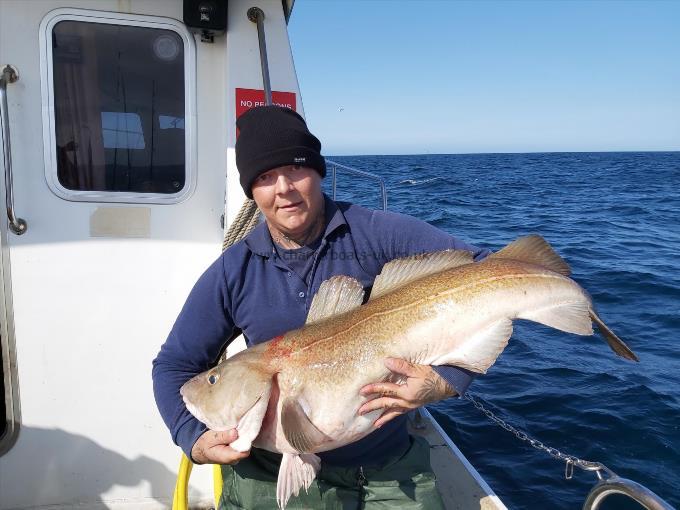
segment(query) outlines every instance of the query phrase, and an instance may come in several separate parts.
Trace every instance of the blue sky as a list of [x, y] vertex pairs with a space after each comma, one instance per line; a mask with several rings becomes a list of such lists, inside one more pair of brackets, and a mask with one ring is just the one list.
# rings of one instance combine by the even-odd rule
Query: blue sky
[[575, 151], [680, 150], [680, 1], [488, 1], [296, 0], [289, 32], [309, 128], [322, 140], [325, 155]]

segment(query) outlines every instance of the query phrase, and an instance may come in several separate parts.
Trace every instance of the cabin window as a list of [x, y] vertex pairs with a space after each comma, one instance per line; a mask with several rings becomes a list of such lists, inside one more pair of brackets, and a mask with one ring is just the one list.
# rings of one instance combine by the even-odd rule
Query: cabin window
[[193, 105], [192, 100], [193, 61], [193, 37], [180, 27], [169, 23], [153, 23], [146, 17], [118, 19], [122, 15], [99, 13], [92, 16], [60, 14], [47, 23], [44, 34], [46, 75], [43, 79], [49, 94], [49, 104], [54, 115], [49, 120], [50, 132], [46, 135], [48, 184], [57, 195], [70, 200], [145, 202], [177, 202], [186, 196], [193, 181], [191, 158]]

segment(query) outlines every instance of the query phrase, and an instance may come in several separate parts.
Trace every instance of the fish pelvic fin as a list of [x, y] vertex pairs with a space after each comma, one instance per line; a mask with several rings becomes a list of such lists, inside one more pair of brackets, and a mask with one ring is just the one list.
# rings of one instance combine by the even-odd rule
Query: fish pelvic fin
[[590, 309], [589, 314], [592, 320], [597, 326], [600, 332], [612, 350], [619, 356], [634, 361], [639, 362], [639, 359], [635, 353], [601, 320], [594, 310]]
[[283, 453], [281, 464], [279, 470], [277, 484], [277, 503], [280, 509], [284, 509], [291, 496], [298, 496], [301, 487], [308, 493], [309, 488], [316, 477], [320, 467], [320, 459], [317, 455], [311, 454], [299, 454]]
[[421, 254], [393, 260], [384, 265], [380, 273], [376, 278], [371, 293], [370, 299], [374, 299], [421, 278], [449, 269], [473, 263], [473, 253], [465, 250], [444, 250], [435, 252]]
[[363, 302], [364, 292], [362, 285], [354, 278], [347, 276], [334, 276], [322, 283], [312, 301], [306, 321], [307, 325], [351, 310], [360, 306]]
[[299, 452], [302, 453], [312, 452], [315, 448], [324, 443], [332, 440], [312, 423], [297, 398], [291, 397], [287, 397], [283, 402], [281, 412], [281, 424], [284, 435], [289, 444]]
[[556, 253], [550, 245], [543, 237], [534, 234], [517, 239], [497, 252], [491, 255], [486, 259], [510, 259], [533, 264], [541, 266], [564, 276], [568, 276], [572, 273], [569, 265]]

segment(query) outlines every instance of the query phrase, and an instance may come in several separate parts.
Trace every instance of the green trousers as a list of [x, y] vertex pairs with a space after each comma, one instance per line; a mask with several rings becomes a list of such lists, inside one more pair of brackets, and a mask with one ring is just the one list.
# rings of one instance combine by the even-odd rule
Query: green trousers
[[[344, 468], [322, 465], [320, 472], [307, 493], [302, 488], [298, 496], [292, 496], [285, 510], [313, 509], [318, 510], [377, 510], [398, 509], [421, 510], [443, 510], [444, 506], [435, 485], [435, 477], [430, 467], [429, 444], [422, 438], [412, 437], [410, 447], [379, 468]], [[278, 510], [276, 499], [276, 485], [281, 455], [253, 448], [249, 457], [232, 466], [222, 466], [224, 485], [219, 510], [245, 509], [250, 510]]]

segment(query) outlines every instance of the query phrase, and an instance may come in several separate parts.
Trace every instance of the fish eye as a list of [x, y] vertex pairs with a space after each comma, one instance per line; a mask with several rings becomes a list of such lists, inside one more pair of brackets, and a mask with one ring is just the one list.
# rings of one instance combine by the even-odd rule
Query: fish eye
[[218, 381], [219, 377], [218, 375], [213, 373], [208, 376], [207, 380], [210, 385], [213, 385]]

